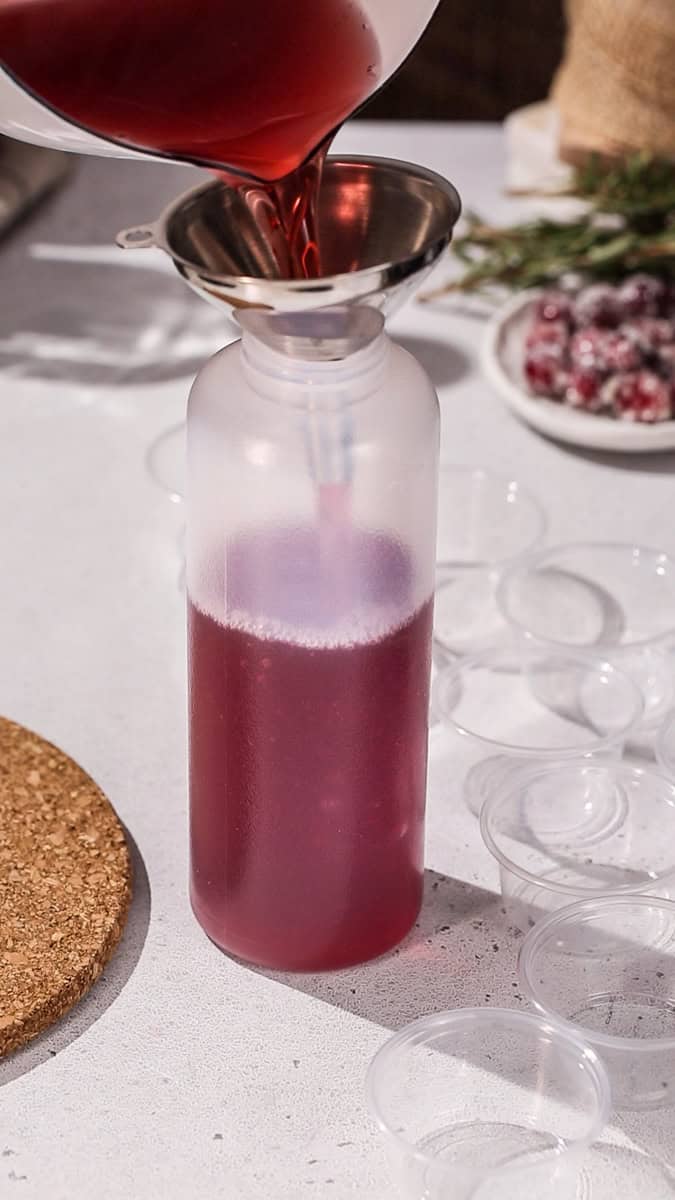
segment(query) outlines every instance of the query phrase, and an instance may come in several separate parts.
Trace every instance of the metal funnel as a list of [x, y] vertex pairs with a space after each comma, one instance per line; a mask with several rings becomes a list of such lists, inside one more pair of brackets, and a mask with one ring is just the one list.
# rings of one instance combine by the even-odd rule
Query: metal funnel
[[383, 158], [327, 157], [319, 197], [319, 234], [324, 275], [311, 281], [281, 278], [273, 244], [273, 232], [265, 196], [254, 189], [233, 189], [217, 180], [189, 190], [173, 202], [156, 221], [121, 232], [116, 240], [122, 248], [159, 247], [171, 257], [175, 266], [189, 285], [209, 302], [234, 308], [261, 307], [282, 311], [302, 310], [346, 303], [365, 303], [389, 314], [401, 306], [423, 280], [450, 241], [460, 210], [460, 198], [452, 185], [436, 173], [416, 165]]

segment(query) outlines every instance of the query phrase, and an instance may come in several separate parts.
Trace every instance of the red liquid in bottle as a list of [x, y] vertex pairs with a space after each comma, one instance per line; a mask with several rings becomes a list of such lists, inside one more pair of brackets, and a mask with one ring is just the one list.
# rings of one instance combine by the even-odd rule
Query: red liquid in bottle
[[380, 63], [378, 43], [356, 0], [0, 0], [0, 60], [21, 82], [67, 118], [126, 144], [237, 171], [265, 181], [277, 180], [295, 170], [376, 87]]
[[[307, 642], [283, 636], [283, 615], [293, 610], [300, 622], [324, 617], [334, 630], [336, 610], [356, 588], [371, 601], [404, 606], [410, 583], [408, 560], [400, 547], [384, 538], [362, 534], [340, 563], [345, 585], [341, 592], [316, 568], [321, 549], [316, 534], [297, 533], [242, 539], [227, 559], [229, 611], [242, 612], [262, 582], [271, 599], [268, 636], [243, 618], [226, 626], [189, 601], [192, 902], [198, 919], [211, 938], [229, 952], [268, 967], [293, 970], [332, 969], [367, 960], [397, 944], [413, 925], [421, 903], [432, 600], [390, 627], [359, 640], [335, 640], [317, 629]], [[363, 581], [366, 562], [373, 573]]]

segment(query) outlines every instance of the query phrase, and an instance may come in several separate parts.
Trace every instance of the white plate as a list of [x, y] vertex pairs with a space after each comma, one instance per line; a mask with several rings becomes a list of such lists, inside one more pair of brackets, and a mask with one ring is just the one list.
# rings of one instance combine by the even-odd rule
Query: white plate
[[675, 419], [652, 425], [630, 422], [584, 412], [566, 406], [556, 401], [532, 396], [527, 390], [522, 367], [525, 336], [531, 322], [538, 291], [526, 291], [506, 303], [490, 320], [482, 350], [482, 367], [488, 379], [516, 415], [542, 434], [567, 443], [594, 449], [628, 453], [658, 452], [675, 449]]

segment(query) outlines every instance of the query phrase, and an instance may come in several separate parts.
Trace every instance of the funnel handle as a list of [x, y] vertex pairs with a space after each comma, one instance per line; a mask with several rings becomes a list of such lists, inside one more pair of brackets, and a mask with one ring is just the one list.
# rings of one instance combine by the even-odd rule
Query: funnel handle
[[154, 247], [157, 245], [156, 236], [156, 230], [154, 224], [148, 223], [147, 224], [120, 231], [116, 237], [116, 244], [123, 249], [141, 249]]

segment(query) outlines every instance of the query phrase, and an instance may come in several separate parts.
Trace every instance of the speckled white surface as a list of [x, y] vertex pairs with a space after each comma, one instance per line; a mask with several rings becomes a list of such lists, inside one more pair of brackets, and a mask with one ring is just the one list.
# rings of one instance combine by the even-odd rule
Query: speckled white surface
[[[398, 953], [358, 971], [324, 977], [272, 977], [231, 962], [205, 940], [187, 905], [183, 594], [179, 589], [181, 513], [152, 483], [143, 462], [151, 440], [183, 414], [190, 376], [223, 339], [218, 318], [146, 251], [119, 262], [108, 248], [117, 229], [151, 217], [191, 179], [185, 167], [84, 162], [69, 186], [0, 247], [2, 314], [0, 329], [0, 563], [0, 711], [56, 741], [98, 779], [126, 823], [138, 848], [136, 901], [125, 943], [94, 993], [52, 1032], [0, 1066], [0, 1196], [28, 1200], [120, 1200], [124, 1197], [248, 1200], [365, 1196], [383, 1200], [392, 1194], [378, 1138], [363, 1109], [363, 1077], [369, 1059], [391, 1029], [427, 1010], [461, 1004], [518, 1004], [514, 936], [505, 926], [476, 823], [460, 803], [443, 733], [432, 732], [428, 866], [427, 902], [416, 933]], [[446, 301], [431, 308], [409, 305], [392, 329], [426, 364], [441, 391], [444, 457], [512, 473], [542, 495], [550, 512], [550, 537], [634, 537], [675, 551], [673, 507], [675, 456], [615, 460], [546, 443], [514, 420], [482, 381], [476, 368], [483, 320]], [[414, 159], [449, 175], [470, 207], [501, 219], [516, 207], [498, 196], [504, 163], [501, 136], [493, 127], [357, 125], [341, 134], [341, 148]], [[673, 1167], [675, 1115], [623, 1118], [591, 1160], [579, 1194], [601, 1199], [673, 1196], [673, 1176], [646, 1155], [655, 1151]], [[54, 261], [79, 245], [99, 245], [104, 252], [83, 263]]]

